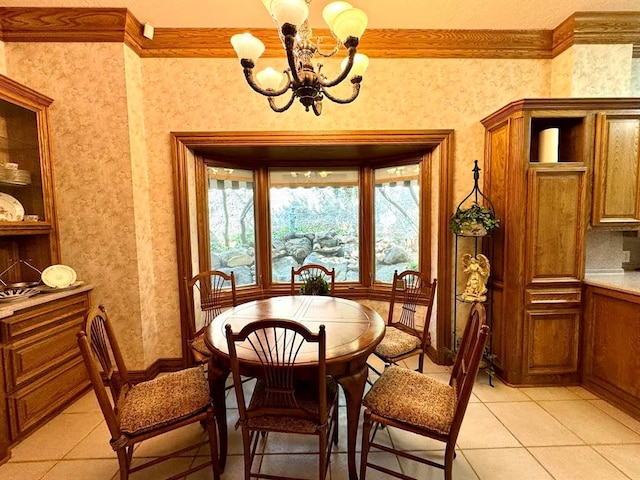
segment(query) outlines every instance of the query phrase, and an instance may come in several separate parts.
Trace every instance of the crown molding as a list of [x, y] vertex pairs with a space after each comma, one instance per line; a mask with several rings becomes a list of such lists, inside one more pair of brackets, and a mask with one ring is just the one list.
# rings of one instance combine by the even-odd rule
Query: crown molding
[[633, 58], [640, 58], [640, 12], [576, 12], [553, 30], [553, 58], [573, 45], [586, 44], [633, 44]]
[[140, 55], [142, 51], [142, 25], [126, 8], [22, 8], [0, 7], [0, 40], [7, 42], [119, 42], [127, 44]]
[[[640, 57], [640, 12], [576, 12], [553, 30], [429, 30], [407, 29], [373, 29], [366, 32], [360, 43], [361, 51], [374, 58], [492, 58], [547, 59], [554, 57], [576, 44], [634, 44], [634, 57]], [[0, 40], [8, 42], [122, 42], [129, 46], [141, 57], [183, 57], [236, 58], [228, 38], [245, 30], [226, 28], [196, 28], [188, 29], [156, 28], [153, 41], [142, 36], [143, 25], [125, 8], [56, 8], [0, 7]], [[251, 29], [266, 44], [265, 57], [281, 57], [282, 53], [280, 40], [275, 29]], [[315, 29], [314, 34], [331, 39], [328, 29]]]

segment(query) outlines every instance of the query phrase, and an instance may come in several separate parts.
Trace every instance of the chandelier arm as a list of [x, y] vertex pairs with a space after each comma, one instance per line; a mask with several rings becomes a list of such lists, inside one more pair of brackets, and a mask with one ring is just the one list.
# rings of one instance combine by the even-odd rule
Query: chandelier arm
[[287, 110], [293, 103], [295, 99], [295, 93], [292, 93], [291, 97], [290, 98], [287, 103], [280, 107], [277, 106], [273, 97], [269, 96], [268, 100], [270, 107], [274, 112], [281, 113]]
[[298, 74], [298, 65], [295, 64], [297, 59], [294, 50], [296, 39], [295, 40], [296, 30], [294, 26], [292, 30], [286, 28], [290, 24], [285, 24], [282, 28], [282, 33], [285, 34], [285, 48], [287, 56], [287, 60], [293, 79], [293, 83], [297, 85], [302, 83], [300, 78]]
[[[253, 62], [247, 63], [243, 63], [243, 68], [245, 77], [247, 82], [252, 89], [258, 93], [268, 97], [274, 97], [279, 96], [287, 92], [290, 88], [291, 78], [288, 71], [283, 71], [287, 76], [289, 80], [282, 89], [278, 90], [267, 89], [263, 89], [256, 83], [253, 75]], [[252, 66], [248, 66], [249, 63], [251, 63]]]
[[351, 96], [347, 98], [341, 99], [343, 98], [336, 97], [331, 94], [324, 88], [321, 89], [325, 97], [335, 103], [342, 104], [347, 104], [352, 102], [358, 97], [360, 89], [360, 83], [363, 77], [357, 76], [352, 79], [353, 88]]
[[[348, 48], [348, 60], [343, 71], [338, 75], [338, 77], [331, 81], [326, 81], [319, 76], [318, 81], [322, 87], [331, 87], [336, 85], [343, 81], [348, 75], [353, 65], [356, 52], [357, 43], [357, 39], [355, 39], [355, 45], [350, 45]], [[354, 37], [350, 37], [351, 40]], [[345, 41], [345, 46], [347, 43]]]

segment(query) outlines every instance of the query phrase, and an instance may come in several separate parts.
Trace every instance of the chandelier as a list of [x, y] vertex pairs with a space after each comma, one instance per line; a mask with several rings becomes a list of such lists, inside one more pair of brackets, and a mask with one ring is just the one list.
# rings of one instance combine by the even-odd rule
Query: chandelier
[[[320, 50], [320, 38], [313, 40], [311, 29], [308, 24], [309, 5], [312, 0], [261, 0], [278, 26], [280, 38], [285, 49], [289, 68], [281, 72], [269, 67], [254, 74], [253, 70], [265, 47], [261, 41], [249, 33], [233, 35], [231, 43], [239, 58], [248, 84], [255, 91], [267, 97], [271, 109], [276, 112], [284, 112], [292, 105], [297, 97], [308, 112], [311, 108], [316, 115], [320, 115], [322, 110], [322, 101], [324, 97], [336, 103], [345, 104], [353, 102], [358, 96], [362, 79], [369, 62], [368, 56], [356, 52], [359, 41], [367, 25], [367, 15], [361, 10], [353, 7], [347, 2], [335, 1], [327, 5], [323, 10], [322, 15], [332, 34], [334, 45], [330, 51], [324, 52]], [[321, 70], [323, 65], [318, 63], [316, 70], [312, 63], [313, 57], [317, 54], [323, 57], [331, 57], [339, 51], [341, 45], [345, 46], [348, 56], [342, 61], [341, 72], [333, 79], [328, 79]], [[340, 98], [333, 95], [328, 89], [339, 84], [348, 78], [352, 84], [352, 94], [346, 98]], [[274, 99], [284, 95], [291, 90], [289, 99], [279, 107]]]

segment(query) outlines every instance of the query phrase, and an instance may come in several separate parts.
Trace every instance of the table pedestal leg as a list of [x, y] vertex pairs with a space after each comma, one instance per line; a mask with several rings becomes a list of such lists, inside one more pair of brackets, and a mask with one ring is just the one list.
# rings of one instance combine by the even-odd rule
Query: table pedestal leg
[[341, 377], [336, 379], [343, 389], [346, 398], [347, 418], [347, 449], [349, 480], [358, 480], [356, 464], [356, 441], [358, 424], [361, 404], [368, 372], [366, 364], [362, 366], [358, 368], [356, 372], [351, 375]]
[[209, 368], [209, 383], [210, 393], [214, 406], [219, 439], [219, 467], [222, 472], [225, 466], [228, 448], [227, 421], [225, 395], [225, 390], [226, 380], [230, 372], [228, 369], [218, 367], [210, 363]]

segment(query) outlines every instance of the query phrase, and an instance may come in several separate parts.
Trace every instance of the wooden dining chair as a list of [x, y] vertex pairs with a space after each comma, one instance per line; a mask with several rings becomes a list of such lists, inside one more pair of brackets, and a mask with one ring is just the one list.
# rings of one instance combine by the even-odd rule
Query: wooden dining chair
[[203, 364], [208, 362], [211, 354], [204, 341], [204, 332], [206, 328], [221, 312], [225, 305], [237, 306], [235, 277], [233, 272], [227, 273], [217, 270], [211, 270], [199, 273], [186, 281], [188, 303], [190, 335], [189, 343], [193, 358], [196, 364]]
[[[111, 436], [110, 444], [117, 455], [121, 480], [127, 480], [130, 474], [157, 464], [208, 444], [211, 452], [209, 461], [197, 465], [178, 475], [172, 476], [170, 480], [182, 478], [191, 473], [210, 466], [215, 480], [219, 480], [218, 446], [214, 411], [209, 393], [209, 386], [202, 366], [195, 367], [166, 374], [151, 380], [133, 384], [130, 378], [105, 308], [101, 306], [89, 311], [85, 319], [84, 329], [77, 334], [79, 347], [94, 390]], [[199, 441], [154, 459], [132, 466], [134, 447], [140, 442], [189, 425], [197, 422], [206, 427], [209, 440]], [[107, 384], [110, 390], [110, 396], [106, 391]]]
[[[324, 325], [320, 325], [318, 333], [313, 333], [298, 322], [281, 319], [265, 319], [248, 324], [237, 333], [233, 332], [230, 325], [226, 325], [226, 335], [239, 412], [239, 423], [241, 427], [244, 451], [244, 478], [272, 478], [293, 479], [294, 477], [273, 476], [252, 471], [258, 440], [264, 436], [267, 441], [269, 432], [275, 432], [318, 436], [319, 446], [319, 480], [326, 477], [333, 444], [338, 443], [338, 390], [336, 381], [326, 375], [326, 334]], [[248, 405], [246, 401], [240, 378], [240, 367], [237, 351], [240, 347], [244, 350], [243, 358], [247, 358], [248, 350], [255, 368], [261, 371]], [[308, 368], [303, 368], [296, 362], [299, 354], [313, 352], [309, 344], [317, 343], [317, 352]]]
[[[418, 371], [422, 373], [426, 351], [431, 344], [429, 327], [436, 290], [437, 283], [436, 279], [431, 280], [425, 275], [418, 271], [406, 270], [399, 274], [396, 269], [394, 273], [385, 335], [374, 351], [374, 355], [384, 362], [385, 368], [402, 360], [415, 356], [419, 356]], [[424, 318], [420, 329], [418, 322], [419, 316], [418, 311], [419, 307], [424, 309]], [[369, 364], [369, 368], [379, 375], [381, 374]]]
[[306, 295], [324, 295], [333, 296], [335, 285], [335, 269], [333, 268], [330, 270], [322, 265], [316, 264], [308, 264], [297, 268], [291, 267], [291, 295], [301, 294]]
[[[404, 479], [413, 478], [368, 461], [369, 450], [373, 447], [418, 462], [444, 470], [444, 480], [452, 480], [452, 472], [456, 441], [463, 420], [489, 332], [484, 305], [476, 302], [471, 309], [448, 384], [442, 383], [418, 372], [396, 366], [388, 367], [374, 384], [363, 400], [365, 407], [362, 440], [360, 480], [366, 480], [367, 466], [389, 475]], [[444, 464], [384, 445], [375, 443], [375, 436], [380, 426], [390, 426], [440, 441], [445, 443]]]

